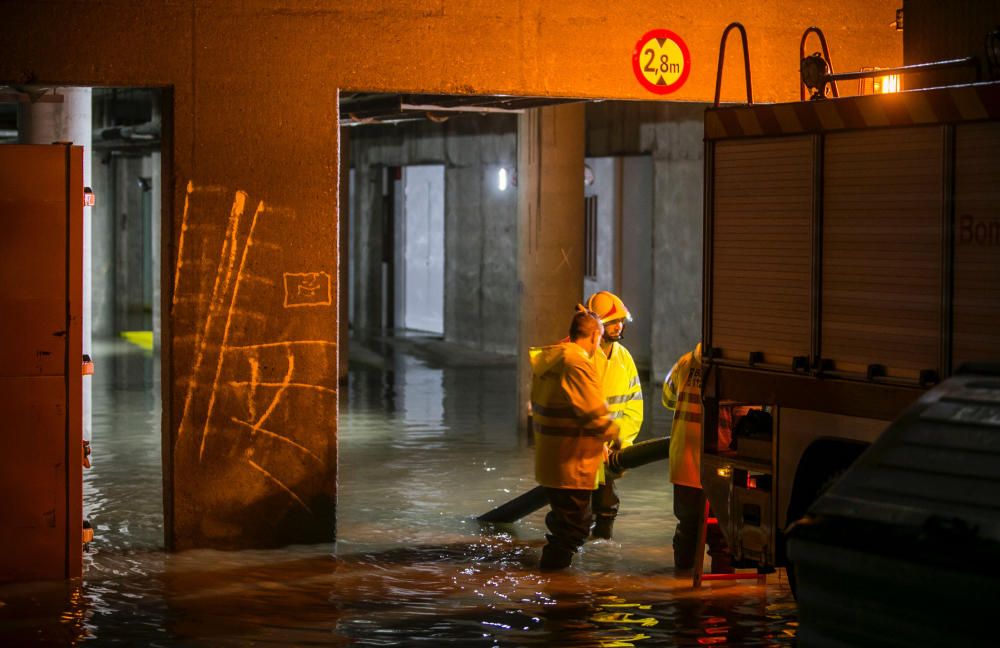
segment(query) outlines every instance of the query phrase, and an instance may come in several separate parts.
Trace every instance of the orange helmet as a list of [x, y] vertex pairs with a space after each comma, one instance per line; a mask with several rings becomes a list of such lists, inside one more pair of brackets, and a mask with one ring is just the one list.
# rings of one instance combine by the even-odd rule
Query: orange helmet
[[632, 321], [631, 315], [621, 299], [612, 293], [607, 291], [602, 291], [592, 294], [587, 303], [587, 308], [598, 316], [602, 323], [606, 324], [612, 321], [623, 319], [628, 322]]

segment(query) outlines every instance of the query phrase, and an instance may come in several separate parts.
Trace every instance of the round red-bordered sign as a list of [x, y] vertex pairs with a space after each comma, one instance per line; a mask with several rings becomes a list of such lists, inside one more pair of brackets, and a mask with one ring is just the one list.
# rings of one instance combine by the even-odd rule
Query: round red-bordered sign
[[643, 35], [636, 44], [632, 56], [633, 71], [638, 81], [649, 91], [658, 94], [669, 94], [679, 89], [685, 82], [690, 74], [691, 64], [690, 52], [685, 42], [674, 32], [664, 29], [654, 29]]

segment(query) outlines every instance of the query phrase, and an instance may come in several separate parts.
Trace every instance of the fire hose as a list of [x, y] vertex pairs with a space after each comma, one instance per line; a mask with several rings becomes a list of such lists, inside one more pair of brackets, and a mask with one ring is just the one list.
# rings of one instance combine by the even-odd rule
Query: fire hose
[[[614, 450], [610, 454], [606, 464], [611, 471], [619, 473], [623, 471], [668, 458], [669, 453], [670, 437], [644, 441], [619, 450]], [[540, 509], [549, 503], [543, 486], [538, 486], [478, 517], [477, 521], [493, 523], [512, 523]]]

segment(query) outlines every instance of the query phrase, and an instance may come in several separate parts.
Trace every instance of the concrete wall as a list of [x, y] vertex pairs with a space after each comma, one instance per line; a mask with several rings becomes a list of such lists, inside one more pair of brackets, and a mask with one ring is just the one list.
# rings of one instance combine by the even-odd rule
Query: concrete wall
[[692, 348], [701, 339], [703, 195], [704, 153], [702, 118], [705, 106], [697, 104], [604, 102], [589, 104], [587, 110], [588, 128], [587, 155], [595, 156], [650, 154], [654, 163], [653, 218], [653, 249], [651, 334], [651, 381], [659, 384], [678, 357]]
[[499, 168], [516, 168], [516, 118], [512, 116], [458, 116], [444, 123], [422, 122], [392, 126], [366, 126], [351, 128], [351, 159], [360, 180], [354, 200], [357, 213], [355, 243], [360, 252], [353, 261], [357, 281], [353, 282], [355, 307], [363, 318], [355, 325], [355, 334], [362, 338], [382, 329], [376, 306], [381, 300], [379, 284], [382, 243], [383, 205], [378, 199], [382, 167], [422, 164], [445, 164], [445, 286], [444, 339], [487, 351], [514, 354], [516, 341], [516, 252], [517, 191], [513, 186], [501, 193], [496, 182]]
[[[631, 74], [631, 54], [638, 38], [652, 27], [668, 27], [686, 39], [693, 61], [689, 82], [673, 96], [680, 100], [707, 100], [714, 90], [714, 59], [723, 25], [741, 19], [750, 33], [758, 101], [796, 98], [797, 41], [806, 25], [825, 27], [841, 69], [899, 63], [899, 39], [884, 33], [898, 3], [894, 0], [851, 0], [829, 5], [733, 0], [694, 4], [671, 14], [655, 3], [627, 0], [613, 4], [569, 0], [559, 3], [531, 0], [512, 5], [481, 0], [390, 0], [374, 3], [273, 0], [180, 0], [170, 3], [47, 1], [8, 2], [0, 29], [0, 83], [164, 87], [164, 240], [162, 277], [164, 312], [164, 491], [168, 547], [253, 546], [332, 539], [336, 480], [337, 311], [331, 303], [287, 308], [286, 287], [317, 297], [337, 273], [337, 89], [632, 98], [648, 96]], [[729, 65], [723, 98], [741, 98], [738, 66]]]

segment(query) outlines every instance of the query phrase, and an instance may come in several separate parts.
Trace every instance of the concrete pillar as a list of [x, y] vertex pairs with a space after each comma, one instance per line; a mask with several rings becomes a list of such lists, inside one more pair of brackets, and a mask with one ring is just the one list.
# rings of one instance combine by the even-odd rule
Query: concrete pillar
[[[18, 117], [19, 142], [23, 144], [50, 144], [57, 141], [70, 142], [84, 148], [84, 186], [92, 186], [92, 90], [88, 88], [55, 88], [55, 95], [63, 97], [61, 102], [43, 101], [19, 104]], [[83, 340], [82, 349], [84, 354], [92, 354], [92, 238], [91, 209], [86, 209], [83, 240], [83, 278], [84, 284], [82, 318]], [[91, 438], [92, 390], [90, 379], [83, 380], [83, 431], [85, 440]]]
[[[336, 306], [338, 241], [337, 228], [339, 126], [337, 88], [314, 75], [280, 75], [267, 81], [272, 92], [256, 95], [261, 82], [255, 71], [225, 62], [231, 39], [218, 37], [199, 42], [199, 70], [193, 86], [198, 102], [176, 87], [171, 104], [164, 102], [165, 123], [183, 125], [172, 130], [173, 145], [163, 149], [164, 169], [173, 169], [172, 222], [163, 229], [172, 236], [167, 246], [164, 327], [164, 510], [167, 549], [273, 547], [288, 544], [330, 542], [334, 539], [337, 485], [338, 311]], [[205, 33], [266, 33], [272, 17], [242, 21], [224, 10], [205, 18]], [[311, 101], [291, 105], [286, 98], [298, 86], [308, 93]], [[233, 97], [253, 97], [252, 101], [233, 113]], [[307, 69], [308, 56], [289, 64], [289, 69]], [[205, 72], [204, 62], [223, 61], [216, 72]], [[227, 83], [218, 83], [215, 73], [225, 73]]]
[[350, 149], [349, 128], [340, 128], [340, 182], [338, 232], [339, 250], [337, 300], [339, 316], [338, 351], [338, 375], [341, 382], [347, 380], [349, 363], [349, 329], [348, 294], [349, 288], [349, 240], [350, 235], [349, 202], [351, 200], [349, 179], [350, 175]]
[[522, 409], [530, 398], [530, 366], [527, 353], [529, 347], [556, 343], [566, 335], [575, 307], [582, 300], [584, 252], [583, 248], [584, 198], [583, 174], [585, 137], [585, 112], [583, 103], [529, 110], [519, 118], [518, 129], [518, 284], [519, 308], [518, 365], [519, 371], [518, 404]]
[[357, 155], [355, 183], [356, 196], [351, 197], [357, 209], [356, 228], [350, 235], [354, 237], [355, 256], [350, 278], [355, 297], [354, 332], [356, 339], [366, 339], [379, 335], [384, 325], [382, 318], [383, 282], [383, 258], [385, 253], [384, 224], [387, 209], [391, 209], [391, 204], [387, 204], [387, 181], [386, 167], [378, 163], [372, 163], [365, 157]]

